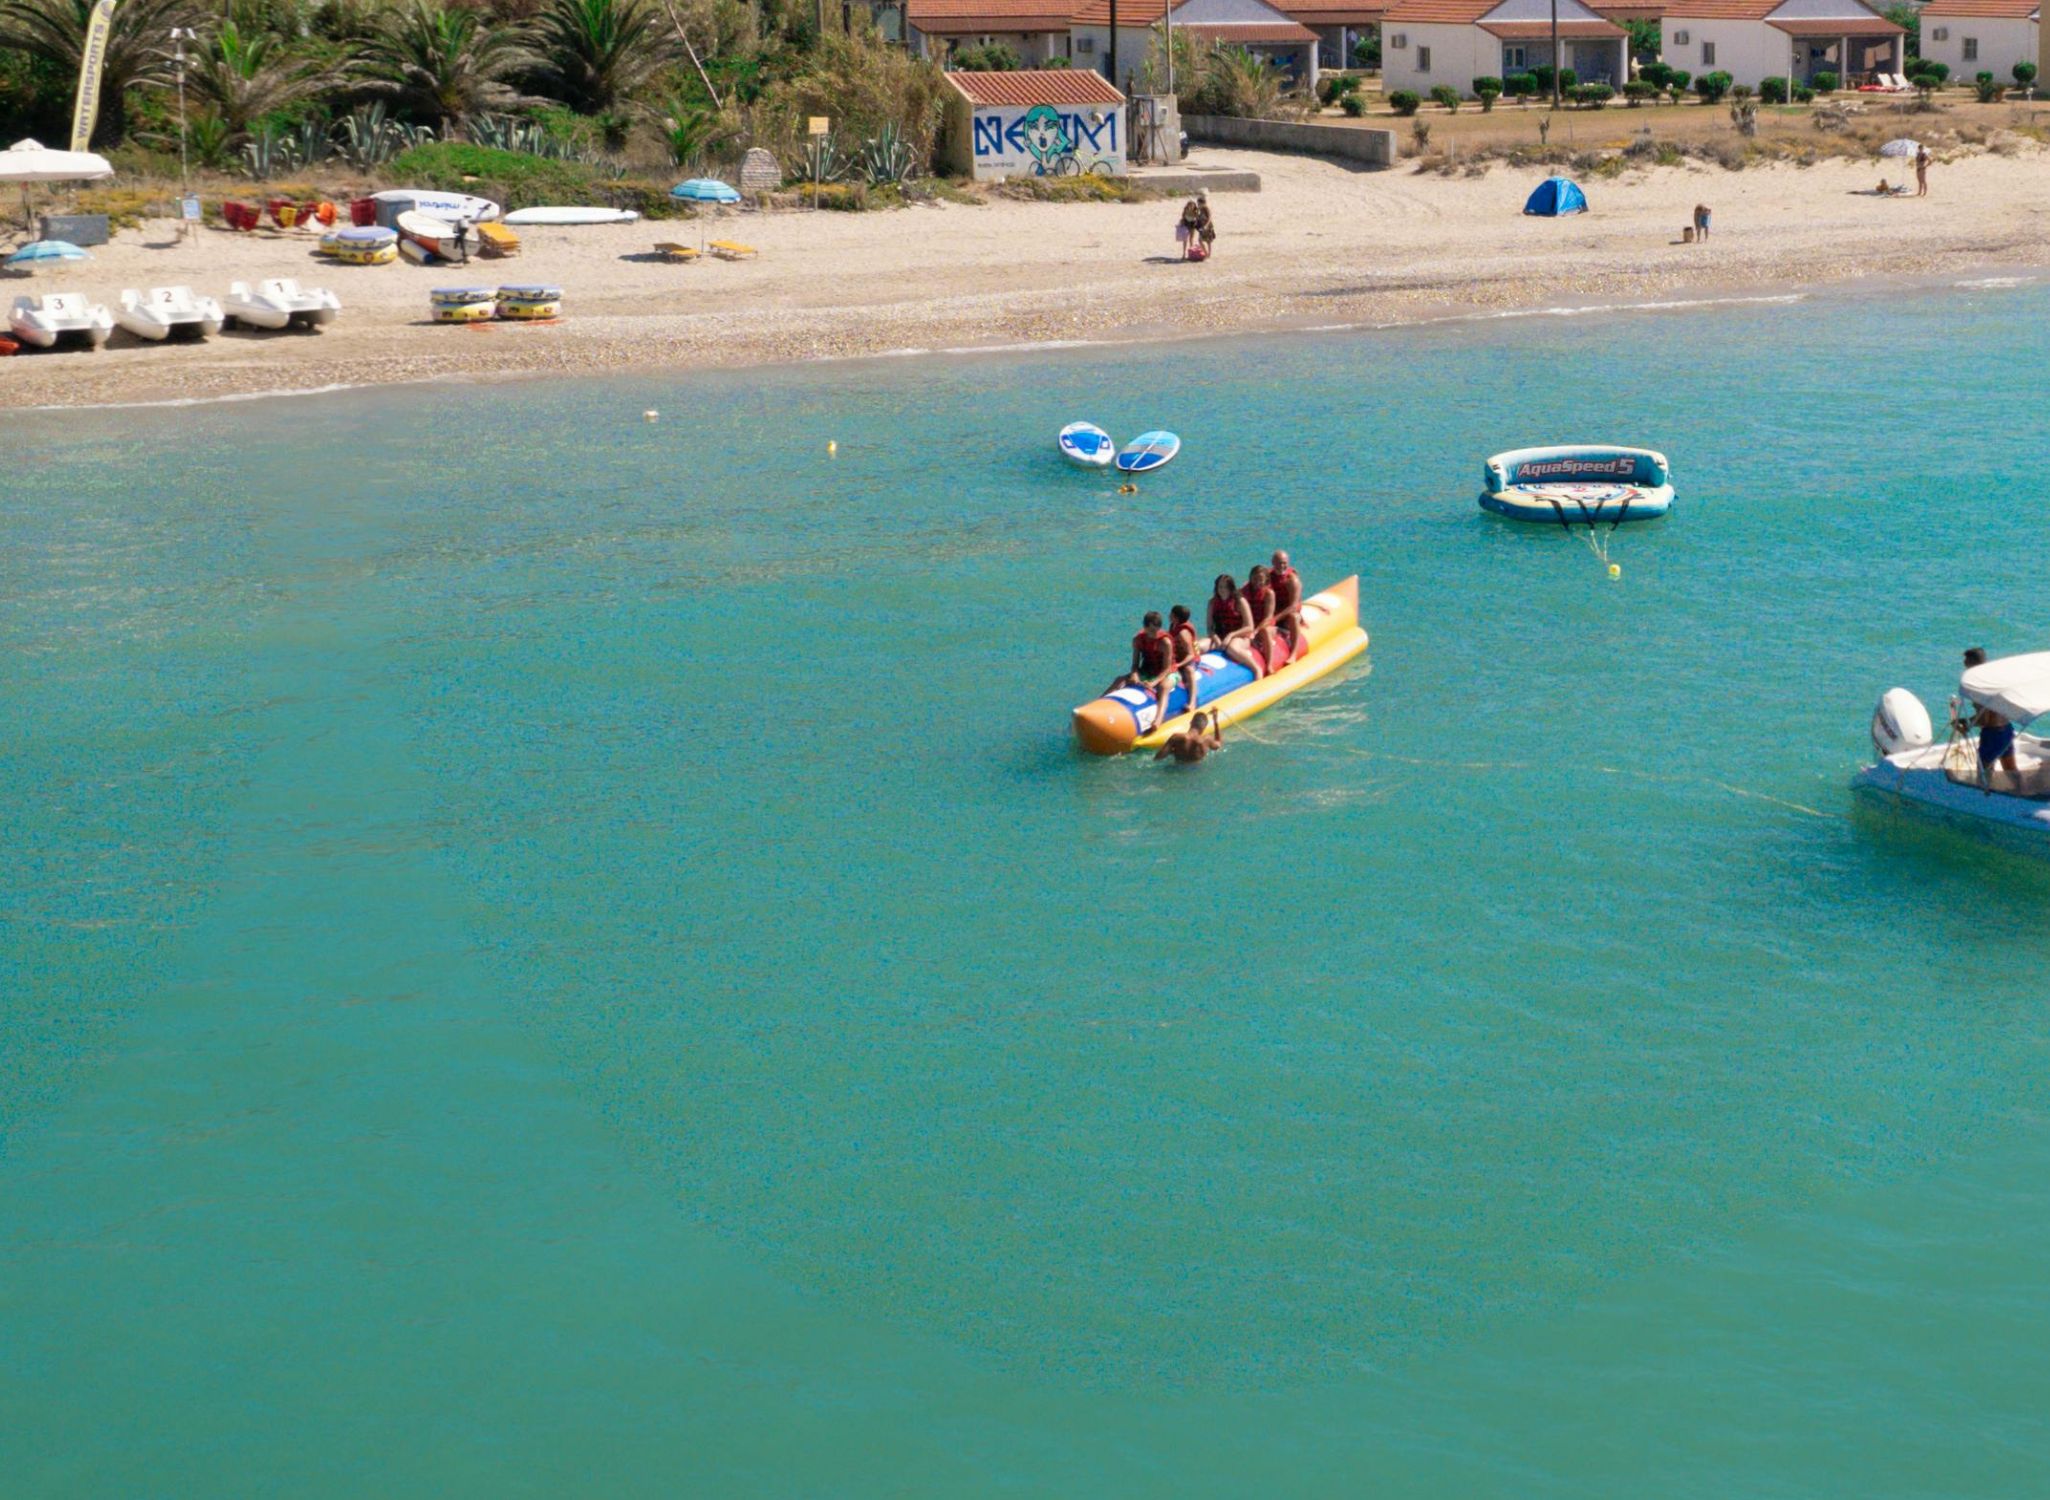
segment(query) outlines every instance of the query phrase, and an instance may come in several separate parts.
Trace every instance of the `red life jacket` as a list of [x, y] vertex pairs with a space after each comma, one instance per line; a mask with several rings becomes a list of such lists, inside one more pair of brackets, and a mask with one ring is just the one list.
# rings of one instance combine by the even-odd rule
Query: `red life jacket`
[[1149, 676], [1157, 676], [1168, 670], [1172, 657], [1172, 648], [1169, 636], [1163, 631], [1142, 630], [1133, 637], [1132, 644], [1142, 663], [1142, 671]]
[[1241, 629], [1243, 625], [1239, 601], [1245, 596], [1239, 594], [1228, 600], [1221, 600], [1213, 594], [1209, 604], [1208, 616], [1211, 634], [1216, 637], [1225, 637]]
[[1256, 624], [1271, 623], [1275, 605], [1275, 597], [1272, 588], [1267, 586], [1249, 586], [1241, 590], [1240, 596], [1246, 603]]
[[1299, 575], [1291, 568], [1274, 570], [1269, 577], [1275, 595], [1277, 611], [1287, 610], [1300, 604], [1302, 596]]
[[[1183, 622], [1171, 627], [1169, 633], [1171, 640], [1177, 642], [1177, 654], [1187, 659], [1194, 659], [1197, 655], [1198, 634], [1192, 622]], [[1185, 640], [1185, 647], [1181, 644]]]

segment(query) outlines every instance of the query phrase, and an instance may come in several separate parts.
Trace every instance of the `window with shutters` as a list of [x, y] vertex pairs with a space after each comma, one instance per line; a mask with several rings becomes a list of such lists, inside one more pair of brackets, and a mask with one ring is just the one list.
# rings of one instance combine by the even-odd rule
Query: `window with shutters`
[[1964, 61], [1970, 62], [1978, 60], [1978, 39], [1970, 37], [1962, 39], [1962, 56]]
[[1420, 46], [1417, 50], [1417, 61], [1418, 72], [1427, 73], [1431, 70], [1431, 49], [1426, 46]]
[[1704, 42], [1702, 46], [1702, 59], [1704, 67], [1712, 67], [1716, 60], [1716, 47], [1714, 42]]

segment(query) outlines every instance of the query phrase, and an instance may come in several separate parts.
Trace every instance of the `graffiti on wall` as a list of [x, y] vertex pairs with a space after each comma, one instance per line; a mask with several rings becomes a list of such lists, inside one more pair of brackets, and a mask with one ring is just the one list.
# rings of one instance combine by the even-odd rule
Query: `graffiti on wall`
[[1120, 109], [1113, 106], [1097, 111], [1063, 110], [1045, 103], [1026, 107], [1014, 106], [976, 109], [972, 124], [974, 168], [976, 177], [1077, 175], [1081, 173], [1122, 174], [1126, 166]]

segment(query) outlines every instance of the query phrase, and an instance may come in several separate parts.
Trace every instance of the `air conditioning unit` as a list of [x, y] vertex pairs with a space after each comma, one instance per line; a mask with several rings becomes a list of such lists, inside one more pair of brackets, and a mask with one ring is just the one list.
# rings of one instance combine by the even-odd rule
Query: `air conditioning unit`
[[1943, 41], [1948, 39], [1949, 33], [1948, 28], [1938, 27], [1931, 32], [1932, 39], [1938, 41]]
[[1690, 34], [1685, 30], [1674, 32], [1673, 45], [1678, 46], [1687, 46], [1690, 42]]
[[1389, 45], [1392, 50], [1401, 50], [1407, 48], [1408, 40], [1406, 34], [1397, 33], [1391, 38]]

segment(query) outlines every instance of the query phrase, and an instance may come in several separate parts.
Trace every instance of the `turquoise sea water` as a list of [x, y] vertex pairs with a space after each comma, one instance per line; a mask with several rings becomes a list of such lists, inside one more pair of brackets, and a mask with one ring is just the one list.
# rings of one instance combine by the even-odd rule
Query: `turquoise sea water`
[[[7, 662], [0, 978], [0, 1491], [10, 1495], [805, 1494], [2030, 1495], [2050, 1463], [2050, 1101], [2043, 988], [2050, 868], [1849, 798], [1872, 700], [1898, 681], [1941, 707], [1961, 645], [2045, 646], [2038, 367], [1990, 355], [2050, 313], [2050, 290], [1982, 288], [1633, 315], [726, 375], [391, 391], [269, 403], [6, 419], [10, 480], [0, 498], [0, 644]], [[1115, 671], [1138, 612], [1185, 599], [1280, 543], [1315, 585], [1358, 570], [1371, 653], [1190, 773], [1074, 754], [1065, 716]], [[1672, 520], [1616, 536], [1614, 584], [1581, 541], [1482, 517], [1471, 500], [1485, 453], [1584, 433], [1664, 447], [1681, 491]], [[1073, 417], [1182, 432], [1184, 456], [1134, 499], [1058, 464], [1050, 436]]]

